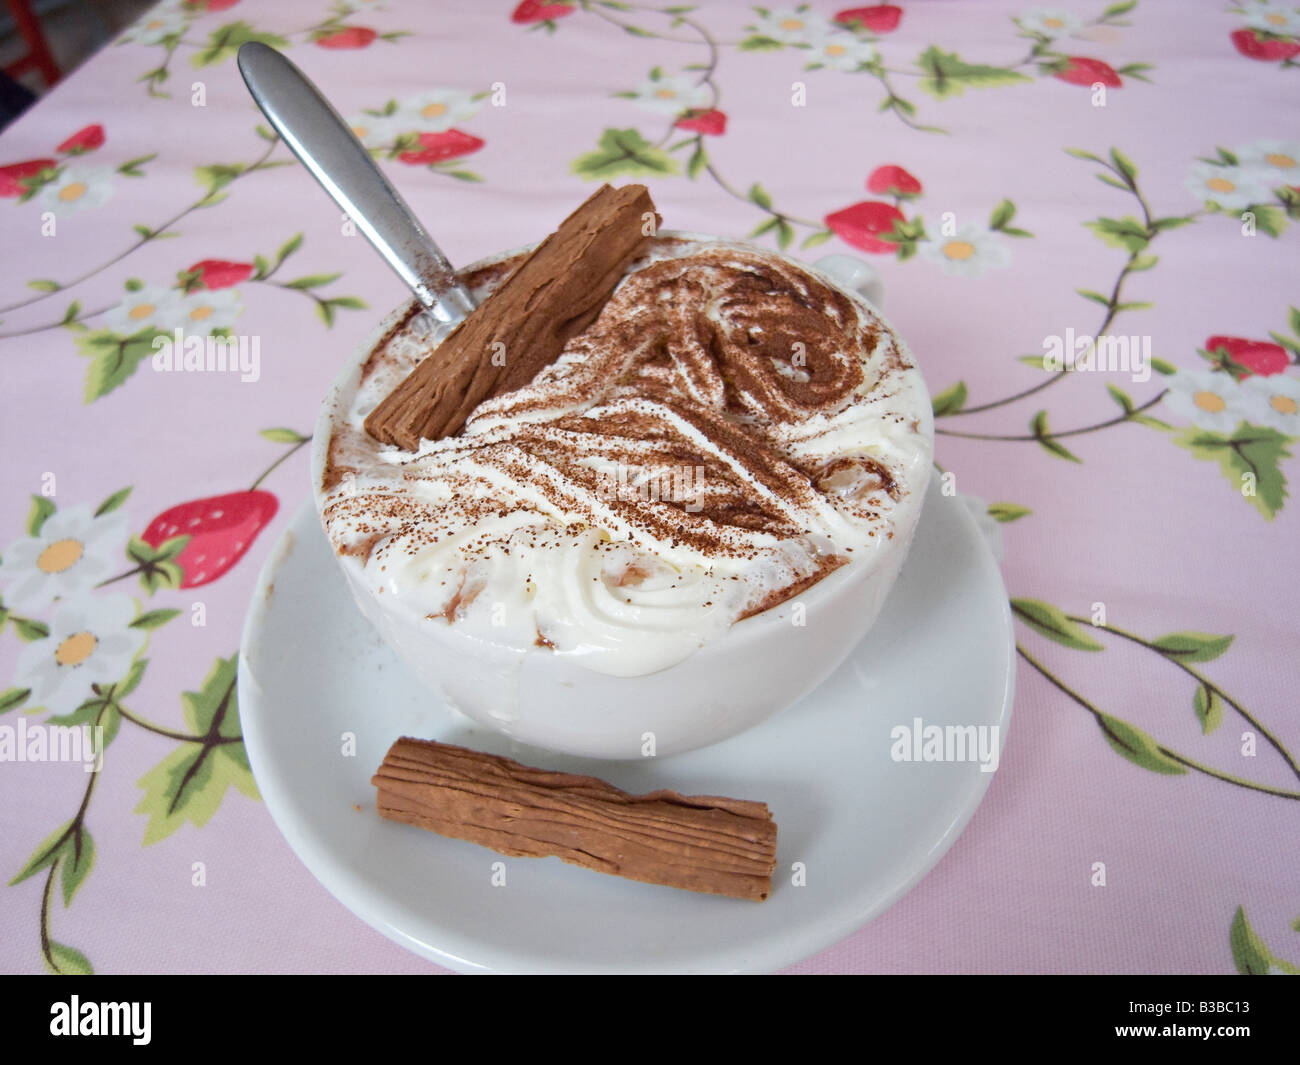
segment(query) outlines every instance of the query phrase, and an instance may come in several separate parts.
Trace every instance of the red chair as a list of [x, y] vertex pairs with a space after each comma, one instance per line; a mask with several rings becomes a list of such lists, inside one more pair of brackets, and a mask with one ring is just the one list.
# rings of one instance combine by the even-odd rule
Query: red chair
[[18, 30], [28, 48], [27, 54], [4, 67], [4, 72], [13, 78], [33, 69], [38, 70], [45, 82], [48, 89], [60, 81], [61, 73], [50, 51], [39, 23], [27, 0], [8, 0], [8, 6]]

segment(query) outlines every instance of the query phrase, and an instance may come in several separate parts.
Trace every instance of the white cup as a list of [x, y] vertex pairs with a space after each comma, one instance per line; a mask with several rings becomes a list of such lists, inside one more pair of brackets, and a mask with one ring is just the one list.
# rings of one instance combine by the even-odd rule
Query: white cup
[[[903, 564], [919, 517], [930, 471], [932, 448], [927, 446], [903, 479], [907, 491], [891, 510], [894, 537], [865, 562], [849, 561], [790, 600], [734, 623], [730, 630], [677, 663], [657, 672], [627, 677], [606, 675], [584, 667], [579, 656], [557, 654], [542, 646], [521, 651], [477, 638], [440, 618], [427, 618], [396, 597], [379, 595], [364, 575], [362, 561], [349, 555], [336, 555], [358, 605], [394, 652], [446, 703], [482, 725], [533, 746], [603, 760], [673, 755], [723, 740], [794, 704], [824, 681], [872, 627]], [[335, 420], [348, 414], [361, 378], [361, 368], [376, 345], [413, 312], [413, 301], [393, 311], [351, 355], [321, 407], [312, 444], [313, 492], [319, 514], [326, 498], [321, 486]], [[879, 318], [880, 282], [874, 268], [850, 256], [836, 255], [819, 260], [813, 270], [850, 298], [867, 304]], [[920, 435], [929, 444], [933, 441], [929, 399], [918, 376]], [[463, 269], [464, 275], [530, 248], [495, 255]], [[665, 231], [662, 236], [733, 244], [707, 235]]]

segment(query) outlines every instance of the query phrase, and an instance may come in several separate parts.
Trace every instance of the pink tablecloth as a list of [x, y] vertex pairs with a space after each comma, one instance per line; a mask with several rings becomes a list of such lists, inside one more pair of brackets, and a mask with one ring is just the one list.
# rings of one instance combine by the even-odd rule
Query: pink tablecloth
[[[840, 12], [830, 3], [767, 11], [740, 4], [573, 3], [167, 0], [0, 136], [0, 352], [5, 368], [0, 664], [0, 774], [1, 968], [12, 971], [431, 971], [336, 903], [293, 856], [260, 802], [243, 753], [231, 685], [241, 619], [259, 565], [307, 488], [305, 436], [339, 360], [404, 292], [265, 131], [234, 70], [235, 46], [256, 37], [286, 49], [353, 120], [457, 263], [539, 238], [601, 179], [646, 181], [670, 226], [869, 257], [885, 277], [888, 315], [916, 350], [940, 414], [937, 458], [1000, 544], [1022, 649], [1014, 727], [985, 804], [938, 868], [889, 913], [793, 971], [1293, 971], [1300, 958], [1300, 725], [1296, 713], [1296, 505], [1287, 495], [1300, 423], [1300, 313], [1295, 289], [1300, 191], [1300, 13], [1284, 4], [913, 2]], [[178, 328], [258, 339], [242, 373], [156, 372], [151, 341]], [[102, 723], [111, 739], [100, 774], [69, 763], [15, 760], [15, 745], [51, 720]], [[1121, 337], [1069, 373], [1041, 360], [1098, 332]]]

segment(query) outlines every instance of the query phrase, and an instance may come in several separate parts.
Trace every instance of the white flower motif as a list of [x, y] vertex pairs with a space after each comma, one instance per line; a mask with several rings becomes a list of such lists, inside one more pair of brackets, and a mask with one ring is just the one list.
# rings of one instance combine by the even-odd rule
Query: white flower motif
[[775, 9], [757, 19], [755, 24], [757, 35], [773, 39], [782, 43], [798, 45], [810, 43], [816, 39], [827, 36], [834, 27], [830, 20], [806, 10], [806, 6], [800, 9]]
[[90, 696], [92, 683], [111, 683], [125, 676], [133, 659], [145, 643], [146, 632], [130, 627], [137, 614], [135, 604], [130, 597], [121, 595], [85, 596], [61, 603], [51, 619], [49, 636], [32, 642], [25, 647], [18, 660], [15, 685], [32, 689], [31, 702], [55, 714], [69, 714]]
[[1251, 28], [1285, 36], [1300, 36], [1300, 11], [1292, 6], [1281, 6], [1256, 0], [1256, 2], [1245, 4], [1243, 12], [1245, 24]]
[[1018, 16], [1016, 20], [1024, 30], [1041, 34], [1051, 39], [1076, 33], [1084, 27], [1084, 21], [1072, 12], [1059, 8], [1035, 7]]
[[1271, 189], [1257, 171], [1243, 167], [1222, 166], [1201, 162], [1193, 163], [1185, 182], [1185, 187], [1202, 202], [1212, 202], [1227, 210], [1239, 210], [1251, 205], [1272, 200]]
[[1270, 139], [1255, 142], [1235, 149], [1235, 153], [1243, 169], [1256, 172], [1260, 180], [1271, 189], [1284, 185], [1293, 186], [1300, 185], [1300, 142]]
[[146, 286], [134, 292], [127, 292], [122, 301], [105, 314], [105, 323], [116, 335], [130, 336], [145, 330], [168, 332], [184, 322], [185, 316], [181, 306], [181, 295], [176, 289], [153, 286]]
[[88, 505], [79, 505], [54, 512], [46, 519], [37, 536], [21, 538], [8, 546], [0, 563], [0, 580], [6, 584], [4, 598], [7, 606], [23, 610], [39, 610], [58, 599], [80, 594], [108, 576], [116, 564], [126, 535], [126, 520], [121, 511], [112, 511], [96, 519]]
[[169, 36], [182, 34], [188, 26], [193, 9], [187, 9], [183, 2], [165, 2], [147, 11], [144, 15], [128, 28], [122, 39], [148, 45], [160, 44]]
[[649, 79], [637, 89], [635, 103], [645, 109], [671, 115], [675, 115], [685, 111], [706, 108], [711, 100], [711, 93], [707, 85], [697, 84], [696, 79], [685, 75], [668, 75], [655, 79]]
[[404, 123], [398, 114], [378, 116], [361, 113], [347, 119], [348, 126], [366, 148], [381, 148], [391, 146], [400, 134], [410, 130], [410, 123]]
[[1270, 426], [1289, 436], [1300, 436], [1300, 380], [1283, 374], [1275, 374], [1266, 376], [1252, 375], [1241, 382], [1240, 387], [1247, 406], [1250, 423]]
[[1003, 560], [1004, 554], [1001, 524], [989, 514], [987, 501], [971, 494], [955, 493], [954, 500], [964, 507], [974, 520], [980, 532], [986, 541], [995, 559], [999, 564]]
[[113, 197], [115, 190], [113, 167], [85, 166], [73, 162], [61, 167], [56, 178], [41, 188], [40, 196], [43, 203], [60, 218], [83, 210], [98, 207]]
[[456, 89], [435, 89], [407, 99], [400, 105], [396, 116], [402, 123], [405, 130], [415, 129], [421, 132], [443, 132], [479, 113], [480, 106], [471, 93]]
[[1197, 426], [1214, 432], [1231, 433], [1240, 422], [1250, 417], [1249, 406], [1240, 386], [1229, 374], [1212, 370], [1196, 371], [1180, 371], [1168, 379], [1168, 391], [1163, 401], [1174, 414], [1190, 419]]
[[1011, 256], [1006, 244], [992, 231], [976, 223], [966, 223], [950, 236], [942, 236], [920, 243], [918, 247], [919, 254], [940, 266], [946, 273], [957, 276], [976, 277], [991, 269], [1009, 267]]
[[182, 297], [179, 308], [182, 326], [188, 330], [209, 331], [232, 326], [243, 310], [242, 301], [237, 290], [232, 288], [215, 290], [201, 289]]
[[843, 71], [855, 71], [861, 63], [870, 62], [879, 56], [877, 50], [871, 42], [860, 39], [848, 33], [835, 33], [812, 41], [808, 58], [810, 62], [819, 63], [826, 68]]

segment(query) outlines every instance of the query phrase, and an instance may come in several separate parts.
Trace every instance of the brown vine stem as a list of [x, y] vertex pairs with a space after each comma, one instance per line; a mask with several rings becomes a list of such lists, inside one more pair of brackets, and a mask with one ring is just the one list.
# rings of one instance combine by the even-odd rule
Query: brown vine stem
[[1215, 693], [1237, 712], [1251, 727], [1264, 736], [1269, 745], [1281, 756], [1296, 777], [1300, 780], [1300, 765], [1285, 746], [1259, 721], [1224, 690], [1188, 664], [1169, 654], [1153, 643], [1135, 634], [1107, 624], [1094, 624], [1091, 618], [1069, 616], [1069, 620], [1085, 625], [1089, 625], [1120, 637], [1159, 654], [1199, 682], [1201, 686]]
[[938, 428], [934, 429], [936, 434], [962, 438], [994, 441], [1017, 442], [1052, 440], [1081, 435], [1133, 420], [1144, 411], [1159, 403], [1169, 390], [1165, 389], [1141, 405], [1114, 418], [1098, 423], [1065, 431], [1045, 434], [1041, 436], [1030, 434], [992, 434], [970, 433]]
[[[1219, 771], [1189, 758], [1158, 743], [1155, 748], [1164, 756], [1191, 770], [1242, 788], [1293, 800], [1300, 800], [1300, 792], [1276, 788]], [[1020, 656], [1055, 687], [1092, 715], [1104, 733], [1118, 743], [1123, 742], [1108, 729], [1103, 712], [1081, 695], [1058, 678], [1040, 662], [1017, 644], [1016, 650]]]

